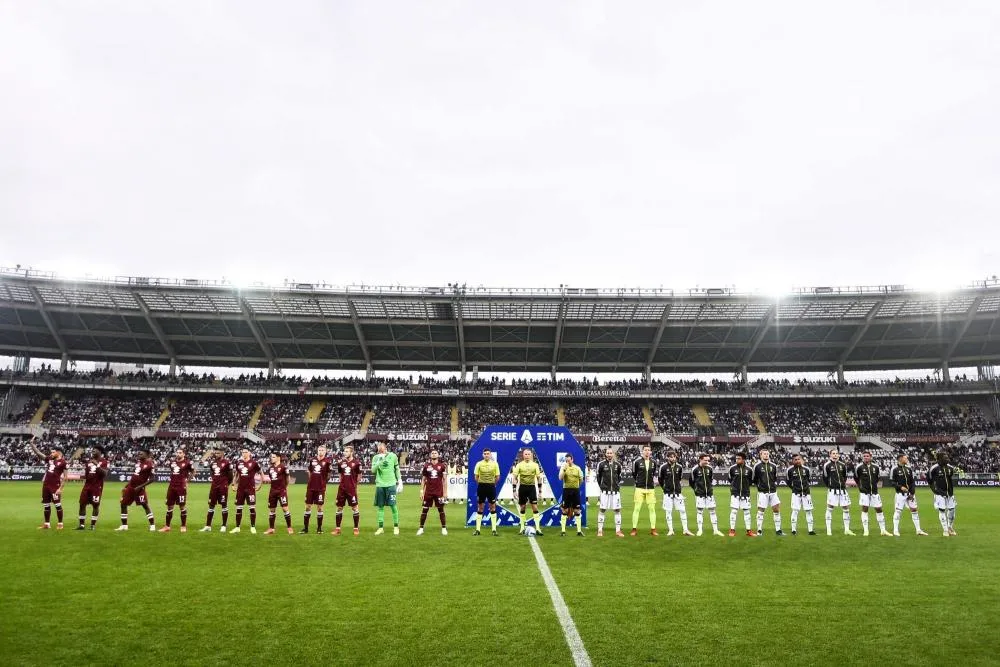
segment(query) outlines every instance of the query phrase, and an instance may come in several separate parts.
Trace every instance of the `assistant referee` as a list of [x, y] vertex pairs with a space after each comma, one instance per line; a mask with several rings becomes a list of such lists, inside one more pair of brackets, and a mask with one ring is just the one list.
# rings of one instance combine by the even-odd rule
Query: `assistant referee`
[[489, 503], [492, 535], [497, 536], [498, 522], [496, 508], [496, 484], [500, 474], [499, 466], [492, 458], [491, 450], [485, 449], [483, 453], [483, 459], [477, 463], [474, 469], [474, 477], [477, 484], [477, 511], [475, 519], [476, 529], [472, 535], [476, 536], [480, 535], [483, 513], [485, 504]]

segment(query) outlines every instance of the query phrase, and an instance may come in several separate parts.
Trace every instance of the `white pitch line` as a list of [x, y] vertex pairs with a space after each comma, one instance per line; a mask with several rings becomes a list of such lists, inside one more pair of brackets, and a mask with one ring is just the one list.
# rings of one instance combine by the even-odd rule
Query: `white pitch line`
[[557, 616], [563, 631], [565, 639], [571, 651], [575, 665], [579, 667], [591, 667], [592, 663], [565, 602], [560, 592], [542, 552], [534, 537], [529, 539], [539, 568], [551, 599]]

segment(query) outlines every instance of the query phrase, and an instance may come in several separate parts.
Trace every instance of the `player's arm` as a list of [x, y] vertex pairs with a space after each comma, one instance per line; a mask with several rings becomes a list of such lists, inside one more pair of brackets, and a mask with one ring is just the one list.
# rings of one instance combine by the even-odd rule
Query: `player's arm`
[[151, 474], [149, 479], [144, 483], [136, 487], [136, 491], [143, 489], [152, 483], [155, 477]]
[[697, 466], [691, 470], [689, 478], [689, 484], [692, 489], [696, 488], [696, 482]]
[[477, 462], [476, 466], [475, 466], [473, 471], [474, 473], [474, 479], [478, 485], [480, 481], [479, 476], [482, 463], [483, 462]]
[[45, 460], [46, 456], [42, 451], [35, 446], [36, 436], [33, 436], [28, 445], [31, 451], [40, 459]]
[[560, 469], [558, 474], [558, 478], [561, 482], [565, 480], [566, 468], [566, 464], [564, 463], [562, 467]]

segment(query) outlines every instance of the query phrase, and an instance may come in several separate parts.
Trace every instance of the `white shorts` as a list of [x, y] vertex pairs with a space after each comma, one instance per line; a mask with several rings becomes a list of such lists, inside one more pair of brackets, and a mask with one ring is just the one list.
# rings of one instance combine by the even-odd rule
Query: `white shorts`
[[662, 505], [665, 511], [670, 512], [676, 509], [678, 512], [686, 510], [684, 496], [681, 494], [671, 495], [673, 494], [664, 494]]
[[860, 507], [866, 507], [878, 509], [882, 509], [882, 499], [879, 493], [869, 494], [861, 493], [859, 500]]
[[813, 511], [813, 503], [811, 495], [801, 495], [793, 493], [791, 497], [791, 509], [794, 511], [802, 510], [809, 511]]
[[757, 497], [757, 508], [762, 509], [779, 505], [780, 501], [777, 493], [766, 493], [758, 492]]
[[954, 496], [942, 496], [934, 494], [934, 509], [941, 511], [955, 508], [957, 504]]
[[707, 509], [716, 509], [716, 501], [714, 496], [710, 497], [700, 497], [696, 496], [696, 509], [700, 510]]
[[617, 511], [621, 509], [621, 492], [602, 492], [600, 493], [599, 504], [600, 511], [613, 510]]
[[731, 496], [730, 507], [732, 509], [750, 509], [751, 505], [750, 497]]
[[897, 493], [895, 495], [895, 509], [898, 510], [909, 509], [912, 511], [917, 511], [917, 504], [914, 496], [903, 493]]
[[833, 507], [850, 507], [851, 503], [850, 496], [846, 490], [828, 490], [827, 497], [827, 505]]

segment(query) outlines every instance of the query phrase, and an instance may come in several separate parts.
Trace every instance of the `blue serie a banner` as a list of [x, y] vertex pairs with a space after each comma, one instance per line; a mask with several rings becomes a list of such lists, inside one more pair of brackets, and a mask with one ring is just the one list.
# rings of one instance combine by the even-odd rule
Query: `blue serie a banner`
[[[567, 455], [571, 455], [576, 465], [585, 470], [586, 460], [583, 448], [567, 428], [556, 426], [509, 426], [491, 425], [486, 428], [469, 450], [467, 508], [467, 525], [474, 525], [477, 508], [477, 487], [474, 475], [475, 466], [483, 457], [483, 452], [488, 449], [500, 470], [500, 478], [497, 485], [498, 499], [510, 498], [512, 484], [511, 471], [526, 449], [530, 449], [541, 468], [544, 477], [541, 501], [547, 496], [554, 500], [555, 504], [542, 512], [542, 526], [555, 526], [559, 524], [563, 487], [558, 475]], [[502, 526], [516, 526], [519, 521], [516, 504], [509, 505], [510, 509], [497, 502], [498, 523]], [[587, 509], [586, 488], [581, 488], [582, 512], [580, 519], [585, 527]], [[489, 525], [489, 508], [484, 508], [484, 525]]]

